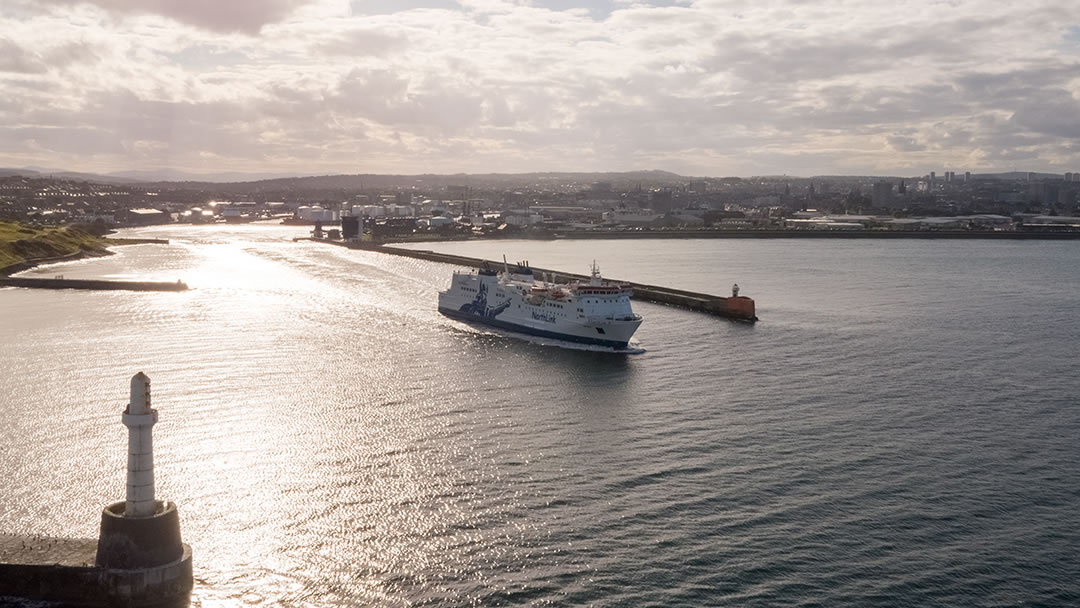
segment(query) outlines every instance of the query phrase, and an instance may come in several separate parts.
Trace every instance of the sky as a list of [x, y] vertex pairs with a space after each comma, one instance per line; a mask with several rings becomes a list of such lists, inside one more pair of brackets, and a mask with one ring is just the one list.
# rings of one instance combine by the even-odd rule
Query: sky
[[0, 11], [0, 167], [46, 167], [98, 173], [169, 168], [195, 173], [230, 172], [312, 174], [666, 170], [696, 176], [804, 175], [921, 175], [933, 171], [1080, 171], [1080, 3], [1076, 0], [665, 0], [38, 0], [3, 0]]

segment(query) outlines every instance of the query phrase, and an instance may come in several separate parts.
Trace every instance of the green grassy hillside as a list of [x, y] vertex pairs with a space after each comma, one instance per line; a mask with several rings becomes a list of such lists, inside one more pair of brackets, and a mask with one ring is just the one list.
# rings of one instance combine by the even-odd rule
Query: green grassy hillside
[[0, 221], [0, 269], [20, 263], [37, 259], [70, 255], [81, 251], [96, 255], [105, 254], [108, 240], [71, 227], [53, 228], [33, 228]]

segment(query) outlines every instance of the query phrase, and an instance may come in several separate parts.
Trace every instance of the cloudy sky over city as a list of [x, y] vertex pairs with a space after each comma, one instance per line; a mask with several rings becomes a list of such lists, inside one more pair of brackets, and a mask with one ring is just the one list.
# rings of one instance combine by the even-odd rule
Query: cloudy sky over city
[[671, 170], [688, 176], [864, 174], [913, 175], [950, 170], [1080, 171], [1080, 2], [1070, 0], [989, 1], [867, 0], [93, 0], [5, 0], [0, 7], [0, 167], [43, 167], [99, 173], [170, 168], [196, 173], [238, 172], [288, 174]]

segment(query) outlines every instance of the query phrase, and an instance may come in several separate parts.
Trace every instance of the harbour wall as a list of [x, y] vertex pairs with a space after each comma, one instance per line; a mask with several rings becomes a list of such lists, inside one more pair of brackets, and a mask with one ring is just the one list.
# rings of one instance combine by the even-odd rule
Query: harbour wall
[[[633, 288], [633, 299], [669, 305], [745, 322], [757, 322], [754, 300], [745, 296], [725, 297], [627, 281], [609, 279], [616, 282], [628, 284]], [[358, 249], [473, 268], [491, 267], [497, 269], [502, 267], [503, 262], [435, 252], [428, 250], [407, 249], [361, 242], [346, 242], [323, 239], [310, 239], [317, 242]], [[532, 266], [534, 272], [549, 276], [552, 282], [564, 284], [575, 280], [588, 280], [588, 276]]]
[[101, 606], [156, 607], [187, 606], [193, 578], [191, 547], [184, 545], [182, 554], [172, 562], [158, 567], [125, 569], [101, 567], [94, 564], [98, 541], [90, 539], [54, 538], [32, 536], [0, 535], [0, 605], [5, 604], [5, 598], [60, 603], [66, 606]]
[[45, 278], [0, 277], [0, 286], [48, 289], [116, 290], [141, 291], [184, 291], [188, 289], [187, 285], [180, 281], [174, 282], [122, 281]]

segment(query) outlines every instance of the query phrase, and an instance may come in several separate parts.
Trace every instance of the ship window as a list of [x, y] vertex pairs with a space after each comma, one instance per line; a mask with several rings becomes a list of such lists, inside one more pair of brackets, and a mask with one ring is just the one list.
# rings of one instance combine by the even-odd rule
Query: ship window
[[605, 332], [603, 328], [599, 327], [597, 327], [597, 332], [600, 334], [605, 334]]

